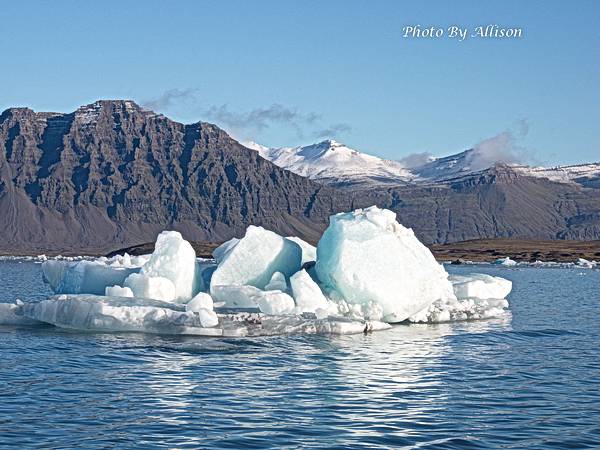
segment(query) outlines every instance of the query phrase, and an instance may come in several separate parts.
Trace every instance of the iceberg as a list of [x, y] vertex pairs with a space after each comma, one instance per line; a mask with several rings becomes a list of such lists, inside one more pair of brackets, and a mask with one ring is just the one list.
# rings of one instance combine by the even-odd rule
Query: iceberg
[[432, 254], [415, 236], [412, 230], [404, 227], [396, 221], [396, 214], [391, 211], [372, 207], [331, 216], [329, 225], [318, 243], [317, 250], [316, 273], [326, 292], [335, 291], [350, 304], [366, 304], [374, 302], [381, 306], [383, 322], [400, 322], [426, 308], [437, 300], [456, 300], [448, 275], [442, 265], [438, 264]]
[[281, 272], [284, 276], [288, 277], [300, 269], [302, 257], [302, 250], [298, 244], [282, 237], [271, 231], [251, 225], [247, 230], [245, 236], [227, 252], [217, 254], [221, 260], [211, 279], [211, 294], [218, 300], [226, 300], [219, 297], [216, 290], [217, 286], [245, 285], [263, 289], [270, 281], [275, 272]]
[[495, 263], [492, 264], [499, 265], [500, 265], [508, 267], [512, 267], [517, 265], [518, 263], [510, 258], [511, 257], [506, 257], [504, 258], [500, 258], [493, 262]]
[[[367, 332], [389, 328], [389, 323], [406, 321], [431, 323], [448, 321], [481, 319], [509, 314], [507, 297], [513, 286], [509, 280], [484, 274], [450, 276], [412, 232], [397, 222], [395, 213], [374, 206], [332, 216], [316, 248], [296, 237], [284, 237], [258, 226], [249, 226], [243, 238], [229, 240], [213, 251], [214, 260], [197, 259], [193, 248], [178, 232], [166, 231], [158, 235], [154, 253], [140, 257], [127, 255], [89, 260], [75, 258], [43, 261], [42, 267], [44, 278], [58, 295], [36, 303], [0, 304], [0, 324], [27, 324], [46, 323], [65, 328], [109, 332], [142, 332], [207, 336], [257, 336], [290, 333], [326, 333], [339, 334]], [[592, 262], [579, 260], [579, 267], [589, 267]]]

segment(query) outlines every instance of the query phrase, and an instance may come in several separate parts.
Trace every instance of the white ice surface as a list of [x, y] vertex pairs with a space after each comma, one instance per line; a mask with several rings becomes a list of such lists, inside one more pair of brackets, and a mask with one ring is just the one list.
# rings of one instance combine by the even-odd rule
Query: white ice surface
[[113, 286], [107, 286], [105, 289], [105, 295], [107, 296], [126, 297], [134, 297], [134, 293], [133, 292], [129, 287]]
[[331, 216], [329, 225], [318, 244], [317, 251], [316, 273], [326, 292], [336, 291], [350, 304], [364, 304], [375, 302], [381, 306], [384, 322], [399, 322], [418, 312], [438, 300], [455, 300], [452, 286], [442, 265], [438, 264], [431, 253], [414, 235], [413, 231], [404, 227], [395, 221], [396, 215], [392, 211], [372, 207], [365, 209]]
[[459, 299], [473, 298], [484, 299], [505, 299], [512, 290], [512, 282], [500, 277], [496, 277], [484, 274], [470, 274], [466, 276], [453, 275], [449, 277], [453, 287], [455, 295]]
[[130, 289], [134, 295], [131, 296], [138, 298], [148, 298], [170, 302], [176, 300], [176, 287], [170, 279], [160, 276], [151, 276], [140, 273], [133, 273], [124, 282], [124, 287]]
[[[183, 239], [180, 233], [175, 231], [162, 231], [157, 238], [154, 251], [147, 262], [141, 267], [140, 274], [149, 277], [154, 277], [165, 278], [171, 281], [175, 288], [174, 296], [173, 300], [177, 302], [185, 302], [190, 300], [194, 296], [196, 288], [195, 273], [196, 275], [196, 254], [190, 243]], [[154, 296], [150, 291], [151, 298], [163, 298], [165, 291], [161, 291], [160, 295]], [[133, 289], [135, 296], [141, 296], [132, 288], [131, 281], [128, 285]], [[164, 288], [164, 283], [161, 282], [159, 287]], [[151, 285], [152, 281], [145, 284]]]
[[512, 267], [517, 265], [518, 263], [510, 258], [511, 257], [507, 257], [503, 258], [500, 258], [495, 261], [494, 264], [508, 267]]
[[319, 287], [305, 270], [301, 270], [290, 278], [291, 291], [297, 306], [301, 312], [315, 312], [320, 309], [328, 310], [329, 306], [329, 303]]

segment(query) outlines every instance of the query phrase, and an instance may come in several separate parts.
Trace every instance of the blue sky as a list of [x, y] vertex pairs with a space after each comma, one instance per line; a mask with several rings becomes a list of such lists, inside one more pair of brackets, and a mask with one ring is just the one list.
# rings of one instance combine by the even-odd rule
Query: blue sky
[[[207, 120], [221, 125], [240, 139], [252, 139], [270, 146], [308, 144], [329, 135], [360, 150], [396, 160], [416, 151], [444, 155], [459, 151], [506, 130], [520, 130], [525, 122], [529, 132], [516, 140], [528, 160], [545, 164], [600, 161], [600, 1], [357, 1], [151, 1], [89, 2], [56, 0], [2, 3], [1, 14], [0, 53], [2, 57], [0, 109], [26, 105], [36, 110], [67, 111], [101, 98], [130, 98], [153, 107], [171, 117], [184, 122]], [[445, 28], [453, 24], [470, 28], [490, 24], [522, 28], [524, 37], [516, 40], [467, 39], [463, 42], [447, 39], [403, 39], [402, 26], [414, 24]]]

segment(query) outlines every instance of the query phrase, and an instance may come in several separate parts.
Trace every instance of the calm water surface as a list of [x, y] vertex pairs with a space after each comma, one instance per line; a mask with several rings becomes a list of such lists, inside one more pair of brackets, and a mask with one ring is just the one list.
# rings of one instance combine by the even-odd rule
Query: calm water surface
[[[515, 283], [510, 297], [512, 318], [436, 325], [399, 325], [388, 331], [359, 336], [286, 336], [249, 339], [210, 339], [127, 334], [100, 334], [71, 332], [49, 327], [0, 327], [0, 444], [10, 448], [132, 448], [263, 448], [267, 447], [426, 448], [576, 448], [600, 446], [600, 270], [472, 267], [448, 267], [452, 273], [482, 272], [509, 278]], [[0, 261], [0, 301], [33, 300], [49, 294], [41, 280], [39, 264]]]

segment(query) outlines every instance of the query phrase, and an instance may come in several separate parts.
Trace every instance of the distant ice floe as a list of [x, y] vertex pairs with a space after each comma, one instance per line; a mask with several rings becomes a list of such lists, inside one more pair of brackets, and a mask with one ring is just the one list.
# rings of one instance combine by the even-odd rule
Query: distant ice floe
[[45, 323], [69, 329], [111, 332], [141, 332], [214, 336], [252, 336], [297, 333], [347, 334], [383, 330], [398, 322], [438, 322], [487, 318], [507, 314], [508, 303], [505, 299], [512, 287], [511, 282], [502, 278], [479, 274], [449, 277], [444, 268], [410, 230], [399, 224], [391, 211], [372, 207], [332, 216], [329, 225], [316, 248], [296, 237], [283, 237], [261, 227], [249, 226], [244, 237], [226, 242], [214, 251], [214, 260], [197, 259], [192, 247], [178, 232], [166, 231], [159, 235], [152, 255], [133, 257], [128, 255], [90, 260], [47, 260], [42, 265], [43, 276], [57, 295], [36, 303], [17, 303], [0, 306], [0, 323]]

